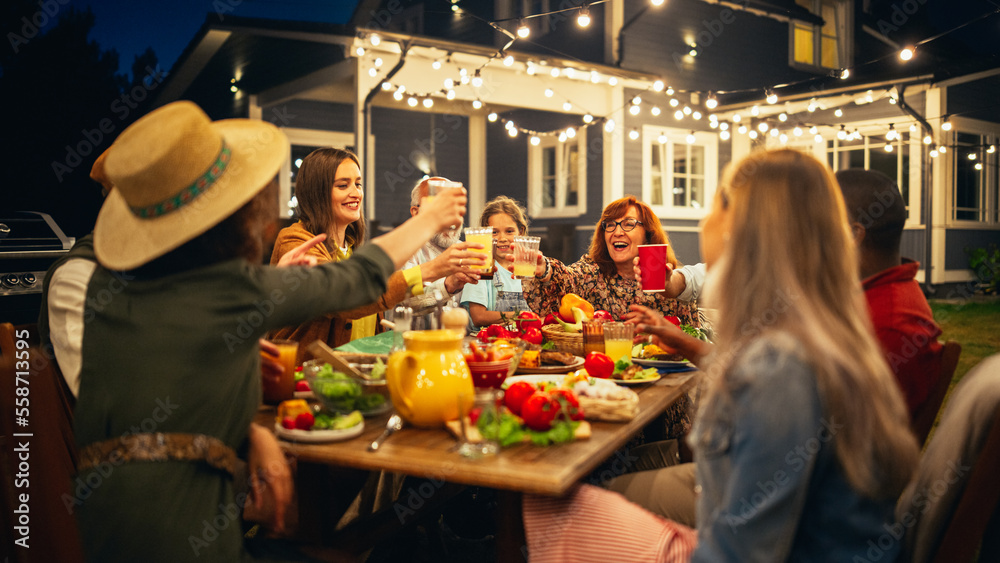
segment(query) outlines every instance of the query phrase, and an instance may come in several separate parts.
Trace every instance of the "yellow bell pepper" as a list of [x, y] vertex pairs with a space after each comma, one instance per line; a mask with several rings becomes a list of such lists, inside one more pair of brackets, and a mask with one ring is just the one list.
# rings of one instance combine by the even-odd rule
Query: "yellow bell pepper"
[[586, 320], [592, 319], [594, 314], [594, 307], [580, 296], [573, 293], [567, 293], [562, 298], [559, 310], [559, 315], [564, 319], [569, 319], [580, 320], [574, 318], [573, 308], [579, 308], [584, 314]]

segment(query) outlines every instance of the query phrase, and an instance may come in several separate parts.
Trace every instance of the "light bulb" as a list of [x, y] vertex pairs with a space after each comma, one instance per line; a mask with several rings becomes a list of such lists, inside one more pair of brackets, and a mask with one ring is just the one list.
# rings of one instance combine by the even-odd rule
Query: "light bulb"
[[412, 97], [408, 98], [407, 103], [410, 107], [415, 107], [418, 105], [418, 101], [415, 97]]
[[772, 90], [768, 93], [767, 94], [766, 99], [767, 103], [772, 104], [773, 104], [777, 103], [778, 99], [778, 97], [776, 93]]
[[782, 112], [778, 117], [779, 121], [783, 122], [787, 121], [788, 117], [786, 113]]
[[608, 80], [608, 84], [611, 86], [616, 86], [618, 82], [617, 78], [613, 76], [610, 76]]
[[588, 27], [591, 22], [588, 6], [583, 6], [580, 10], [579, 14], [577, 18], [577, 24], [581, 27]]
[[374, 62], [374, 66], [377, 67], [377, 68], [382, 66], [383, 64], [383, 60], [381, 57], [377, 57]]
[[763, 133], [768, 131], [769, 127], [769, 125], [765, 122], [760, 122], [758, 126], [759, 131]]
[[926, 135], [923, 139], [923, 143], [926, 145], [930, 145], [932, 142], [933, 141], [931, 136], [930, 135]]
[[760, 110], [759, 106], [755, 105], [751, 107], [751, 115], [755, 117], [759, 115], [760, 111]]
[[554, 78], [558, 78], [560, 75], [560, 70], [557, 68], [553, 67], [550, 71], [550, 75]]
[[514, 57], [511, 55], [506, 55], [508, 56], [504, 57], [503, 62], [504, 66], [506, 66], [511, 67], [514, 62]]
[[490, 112], [492, 113], [488, 114], [487, 119], [491, 122], [495, 122], [498, 118], [498, 116], [496, 112]]
[[600, 75], [595, 71], [591, 71], [590, 76], [590, 81], [595, 84], [599, 82], [600, 78]]
[[441, 68], [442, 64], [440, 60], [434, 60], [431, 65], [434, 70], [438, 70]]
[[358, 46], [355, 52], [357, 56], [360, 57], [364, 56], [365, 52], [365, 48]]
[[661, 133], [658, 137], [658, 142], [661, 144], [667, 144], [665, 143], [669, 140], [668, 139], [666, 135]]
[[676, 120], [681, 120], [684, 118], [684, 114], [681, 110], [677, 110], [676, 112], [675, 110], [674, 116]]
[[530, 30], [525, 21], [521, 19], [517, 28], [516, 32], [517, 36], [523, 39], [528, 37], [530, 34]]
[[692, 131], [687, 135], [686, 140], [688, 144], [694, 144], [696, 140], [696, 137], [693, 131]]
[[433, 100], [429, 97], [423, 99], [422, 103], [425, 108], [431, 108], [434, 104]]
[[721, 130], [725, 131], [729, 129], [729, 127], [730, 127], [728, 122], [721, 122], [719, 127], [720, 127]]
[[662, 6], [665, 0], [651, 0], [651, 4], [656, 7]]
[[544, 95], [547, 97], [552, 97], [554, 94], [553, 90], [550, 88], [546, 88], [544, 92]]
[[474, 76], [471, 81], [473, 87], [478, 88], [482, 86], [483, 80], [478, 69], [477, 69]]
[[749, 133], [749, 137], [754, 140], [758, 138], [758, 134], [756, 130], [750, 130]]
[[446, 89], [450, 89], [454, 87], [454, 80], [450, 78], [446, 78], [443, 82], [443, 84]]
[[633, 105], [637, 105], [642, 103], [642, 98], [638, 95], [637, 95], [632, 98], [631, 102]]
[[982, 163], [977, 162], [974, 167], [977, 170], [982, 170], [983, 168], [983, 167]]
[[884, 150], [887, 152], [892, 152], [893, 150], [893, 145], [888, 143], [884, 146]]
[[730, 136], [730, 132], [727, 130], [721, 130], [719, 134], [720, 139], [724, 141], [729, 140]]
[[733, 122], [737, 123], [741, 122], [742, 118], [743, 117], [739, 114], [734, 114], [732, 120], [734, 121]]
[[629, 109], [630, 114], [634, 116], [638, 115], [640, 112], [640, 106], [636, 105], [631, 105]]
[[942, 123], [941, 128], [941, 129], [945, 131], [949, 131], [952, 129], [952, 125], [950, 121], [951, 120], [947, 120]]
[[576, 134], [576, 129], [572, 127], [568, 127], [565, 132], [566, 136], [569, 138], [575, 138]]
[[738, 129], [738, 132], [741, 134], [745, 134], [748, 132], [748, 128], [744, 125], [740, 125]]
[[938, 151], [936, 149], [932, 149], [929, 154], [933, 158], [937, 158], [939, 155]]
[[613, 132], [615, 128], [615, 123], [613, 119], [608, 119], [605, 124], [605, 131], [609, 133]]
[[969, 153], [966, 157], [970, 160], [976, 160], [977, 157], [975, 153]]
[[531, 145], [536, 146], [540, 144], [540, 139], [538, 136], [534, 135], [530, 137], [530, 141]]
[[629, 133], [629, 138], [632, 140], [637, 140], [639, 137], [639, 133], [637, 129], [633, 128]]
[[781, 134], [779, 138], [780, 142], [783, 144], [787, 144], [788, 138], [789, 137], [785, 134]]
[[392, 88], [392, 84], [388, 81], [384, 81], [381, 86], [383, 90], [387, 91], [391, 89]]
[[661, 80], [658, 80], [654, 81], [653, 86], [654, 91], [659, 92], [663, 91], [664, 87], [665, 86], [663, 81]]
[[669, 101], [670, 106], [673, 107], [677, 107], [679, 104], [679, 100], [678, 100], [675, 98], [671, 98]]
[[834, 112], [834, 115], [839, 118], [843, 116], [843, 112], [841, 108], [837, 108]]
[[375, 68], [370, 68], [368, 72], [369, 76], [373, 78], [377, 76], [377, 69]]
[[448, 90], [446, 93], [446, 98], [449, 100], [454, 100], [456, 97], [456, 92], [453, 90]]
[[509, 127], [508, 130], [508, 135], [513, 138], [517, 136], [518, 132], [516, 128], [514, 127]]
[[700, 120], [702, 116], [701, 112], [697, 111], [693, 111], [692, 115], [691, 113], [693, 119], [696, 120]]
[[583, 116], [583, 120], [584, 122], [589, 124], [593, 121], [593, 117], [592, 115], [588, 113]]
[[481, 109], [483, 104], [480, 100], [476, 99], [477, 100], [473, 100], [472, 105], [473, 108], [479, 110], [477, 109]]
[[369, 38], [370, 42], [372, 46], [377, 46], [380, 44], [381, 40], [380, 36], [376, 34], [372, 34]]
[[709, 93], [705, 103], [706, 108], [710, 109], [714, 109], [718, 106], [718, 102], [716, 97], [714, 93]]
[[563, 106], [564, 111], [569, 111], [572, 109], [572, 105], [570, 102], [566, 101], [567, 102], [564, 102], [562, 108]]
[[845, 68], [844, 70], [843, 68], [840, 74], [840, 79], [845, 80], [850, 77], [850, 70]]
[[908, 46], [900, 51], [899, 55], [901, 60], [905, 61], [909, 61], [913, 58], [915, 49]]
[[793, 130], [793, 135], [797, 137], [801, 136], [803, 132], [801, 128], [802, 127], [796, 126]]
[[824, 141], [823, 137], [821, 135], [817, 134], [814, 137], [814, 141], [817, 143], [823, 143]]
[[657, 106], [653, 106], [650, 111], [653, 116], [659, 116], [661, 113], [661, 109]]

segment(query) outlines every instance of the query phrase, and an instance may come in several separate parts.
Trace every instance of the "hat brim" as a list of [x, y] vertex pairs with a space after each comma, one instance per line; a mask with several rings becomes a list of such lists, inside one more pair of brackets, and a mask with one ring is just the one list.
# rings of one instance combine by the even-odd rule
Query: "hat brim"
[[97, 259], [103, 267], [120, 271], [133, 269], [163, 255], [200, 235], [229, 216], [254, 197], [274, 177], [289, 154], [289, 143], [284, 133], [268, 122], [248, 119], [231, 119], [214, 122], [210, 126], [220, 133], [231, 149], [231, 159], [224, 173], [212, 185], [196, 198], [175, 210], [160, 217], [145, 219], [137, 217], [130, 209], [118, 190], [113, 190], [106, 199], [99, 213], [94, 230], [94, 248]]

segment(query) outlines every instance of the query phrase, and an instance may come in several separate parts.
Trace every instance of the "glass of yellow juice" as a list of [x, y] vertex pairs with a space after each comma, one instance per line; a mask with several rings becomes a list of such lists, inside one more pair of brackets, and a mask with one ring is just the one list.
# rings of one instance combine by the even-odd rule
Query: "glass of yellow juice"
[[469, 243], [478, 243], [482, 244], [484, 248], [480, 249], [468, 249], [469, 251], [478, 252], [484, 254], [486, 258], [485, 265], [480, 267], [473, 267], [473, 269], [488, 272], [492, 269], [493, 249], [493, 231], [492, 227], [471, 227], [465, 229], [465, 240]]
[[514, 239], [514, 253], [513, 276], [520, 279], [528, 279], [534, 277], [537, 260], [537, 253], [540, 242], [540, 237], [528, 236], [516, 236]]
[[620, 322], [607, 322], [603, 326], [605, 354], [609, 356], [612, 361], [618, 361], [623, 357], [630, 358], [633, 344], [634, 329], [634, 325]]
[[[278, 381], [273, 381], [263, 377], [263, 402], [270, 404], [277, 404], [282, 401], [292, 399], [295, 391], [295, 373], [298, 342], [289, 340], [274, 340], [270, 341], [279, 349], [277, 359], [282, 365], [284, 370]], [[266, 354], [262, 349], [261, 354]]]

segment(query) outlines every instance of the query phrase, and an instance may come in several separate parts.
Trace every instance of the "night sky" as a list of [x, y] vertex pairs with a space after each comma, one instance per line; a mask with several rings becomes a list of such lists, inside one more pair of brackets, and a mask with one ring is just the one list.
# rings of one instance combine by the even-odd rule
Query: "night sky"
[[207, 15], [218, 11], [224, 16], [253, 17], [334, 23], [345, 23], [350, 19], [357, 2], [350, 0], [171, 0], [163, 2], [137, 2], [133, 0], [73, 0], [73, 4], [83, 8], [89, 5], [95, 16], [95, 25], [91, 38], [97, 41], [103, 49], [115, 48], [120, 54], [120, 72], [127, 73], [133, 59], [148, 47], [153, 48], [163, 69], [169, 70], [204, 22]]

